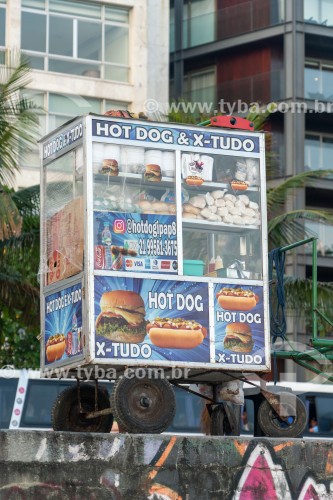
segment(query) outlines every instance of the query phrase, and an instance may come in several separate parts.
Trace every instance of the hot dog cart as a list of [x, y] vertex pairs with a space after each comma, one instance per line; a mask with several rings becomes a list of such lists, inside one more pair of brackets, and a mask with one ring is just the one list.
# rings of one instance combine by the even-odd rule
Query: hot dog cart
[[[42, 304], [41, 369], [48, 376], [74, 376], [78, 378], [77, 394], [70, 390], [56, 402], [53, 415], [55, 429], [109, 431], [113, 413], [123, 429], [132, 432], [163, 432], [173, 418], [175, 402], [171, 383], [212, 385], [243, 377], [243, 373], [262, 373], [270, 371], [270, 339], [269, 335], [265, 163], [264, 133], [253, 131], [253, 124], [241, 119], [216, 117], [206, 126], [192, 126], [87, 114], [68, 122], [41, 140], [41, 296]], [[116, 380], [110, 403], [103, 390], [79, 381], [98, 378]], [[219, 128], [222, 119], [228, 128]]]

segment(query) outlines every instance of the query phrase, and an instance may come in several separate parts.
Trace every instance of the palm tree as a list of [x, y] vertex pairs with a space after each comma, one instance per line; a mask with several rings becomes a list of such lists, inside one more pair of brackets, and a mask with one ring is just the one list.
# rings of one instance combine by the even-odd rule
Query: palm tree
[[22, 93], [29, 82], [29, 67], [21, 58], [20, 54], [7, 52], [9, 64], [5, 66], [0, 66], [0, 189], [1, 193], [0, 210], [0, 240], [8, 239], [13, 236], [20, 236], [22, 228], [22, 219], [9, 191], [3, 187], [12, 185], [16, 174], [19, 170], [26, 154], [36, 142], [38, 127], [38, 117], [40, 110], [34, 104], [23, 97]]
[[[8, 65], [0, 67], [0, 270], [0, 346], [0, 365], [13, 364], [18, 367], [38, 365], [38, 343], [35, 337], [39, 329], [39, 289], [37, 279], [39, 260], [39, 186], [15, 192], [10, 187], [24, 160], [24, 156], [36, 143], [38, 128], [38, 116], [41, 110], [21, 95], [29, 81], [29, 68], [19, 55], [7, 52]], [[24, 341], [22, 333], [27, 328], [27, 333]], [[32, 357], [26, 353], [27, 349], [34, 353]], [[26, 364], [28, 359], [30, 364]]]

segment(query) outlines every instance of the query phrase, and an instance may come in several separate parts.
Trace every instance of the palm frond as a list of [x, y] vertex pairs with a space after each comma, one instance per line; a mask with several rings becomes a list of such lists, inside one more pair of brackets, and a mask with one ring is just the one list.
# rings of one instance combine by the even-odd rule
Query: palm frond
[[268, 221], [268, 232], [270, 244], [270, 248], [278, 247], [278, 246], [291, 244], [307, 237], [316, 236], [313, 232], [304, 226], [304, 220], [320, 223], [333, 225], [333, 214], [324, 211], [316, 210], [310, 210], [302, 209], [288, 212], [277, 216]]
[[284, 206], [288, 193], [288, 191], [294, 188], [301, 188], [307, 185], [312, 185], [316, 183], [319, 178], [332, 177], [333, 170], [324, 169], [326, 170], [307, 171], [300, 173], [284, 180], [277, 186], [267, 190], [267, 208], [268, 212], [276, 212]]

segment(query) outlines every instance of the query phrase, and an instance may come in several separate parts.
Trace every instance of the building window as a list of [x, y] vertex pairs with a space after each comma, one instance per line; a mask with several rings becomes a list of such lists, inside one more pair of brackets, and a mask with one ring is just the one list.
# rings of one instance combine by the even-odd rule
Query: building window
[[326, 26], [333, 26], [333, 19], [332, 0], [304, 0], [304, 21], [308, 23], [319, 24]]
[[212, 113], [213, 111], [212, 105], [216, 103], [216, 79], [215, 68], [209, 68], [201, 71], [186, 73], [184, 80], [184, 90], [185, 88], [184, 96], [186, 100], [192, 102], [192, 103], [207, 104], [207, 109], [200, 110], [198, 105], [197, 111], [206, 114]]
[[57, 72], [124, 82], [129, 82], [129, 10], [97, 3], [89, 3], [60, 0], [22, 0], [21, 33], [21, 48], [28, 55], [31, 67], [35, 69]]
[[214, 41], [216, 39], [215, 26], [216, 13], [215, 12], [215, 0], [185, 0], [184, 9], [183, 32], [183, 48], [187, 48], [204, 44]]
[[[324, 169], [333, 169], [333, 137], [320, 135], [321, 134], [306, 134], [305, 139], [305, 169], [315, 170]], [[332, 176], [333, 179], [333, 173]]]
[[333, 64], [330, 64], [318, 61], [306, 61], [305, 66], [305, 79], [304, 86], [305, 98], [329, 101], [333, 101]]
[[5, 9], [6, 1], [4, 0], [0, 0], [0, 47], [5, 47], [5, 39], [6, 33], [5, 29], [6, 7]]

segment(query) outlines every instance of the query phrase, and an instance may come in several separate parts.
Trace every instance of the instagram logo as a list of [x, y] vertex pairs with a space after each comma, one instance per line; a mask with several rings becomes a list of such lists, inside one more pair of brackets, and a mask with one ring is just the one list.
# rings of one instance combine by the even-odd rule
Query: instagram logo
[[124, 220], [120, 219], [115, 219], [113, 225], [113, 232], [116, 233], [120, 234], [125, 233], [126, 229], [126, 225]]

